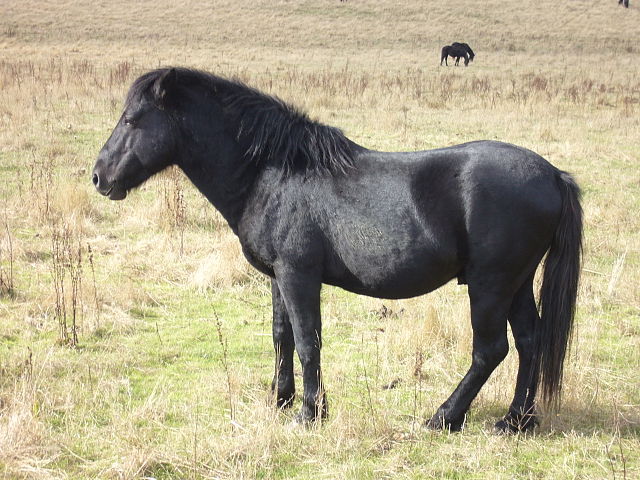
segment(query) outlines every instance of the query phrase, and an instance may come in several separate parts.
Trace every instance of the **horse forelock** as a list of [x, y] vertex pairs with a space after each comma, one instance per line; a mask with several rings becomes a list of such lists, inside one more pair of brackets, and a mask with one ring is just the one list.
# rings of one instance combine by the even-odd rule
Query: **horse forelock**
[[[173, 94], [186, 95], [188, 90], [201, 89], [215, 93], [212, 97], [218, 100], [223, 109], [227, 126], [234, 126], [236, 140], [246, 146], [245, 158], [260, 165], [267, 161], [273, 164], [279, 164], [287, 174], [297, 170], [334, 173], [347, 171], [353, 165], [353, 155], [350, 142], [340, 129], [311, 120], [306, 113], [274, 96], [268, 95], [248, 86], [238, 79], [227, 79], [197, 70], [182, 68], [176, 68], [178, 90]], [[139, 77], [131, 86], [126, 99], [127, 105], [151, 94], [153, 84], [168, 70], [164, 68], [151, 71]]]
[[138, 101], [148, 95], [150, 95], [150, 91], [153, 84], [162, 73], [162, 70], [155, 70], [146, 73], [137, 78], [130, 87], [125, 100], [125, 107], [126, 107]]

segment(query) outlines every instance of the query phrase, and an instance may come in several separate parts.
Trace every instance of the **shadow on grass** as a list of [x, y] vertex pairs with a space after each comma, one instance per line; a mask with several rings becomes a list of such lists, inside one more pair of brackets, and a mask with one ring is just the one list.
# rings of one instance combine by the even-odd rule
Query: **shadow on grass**
[[[533, 431], [534, 435], [555, 436], [563, 436], [569, 433], [584, 435], [598, 435], [602, 434], [618, 436], [624, 439], [640, 440], [640, 407], [636, 405], [630, 406], [625, 406], [594, 404], [586, 406], [578, 405], [573, 402], [567, 402], [557, 411], [547, 411], [541, 408], [539, 413], [540, 425]], [[484, 428], [488, 430], [492, 429], [495, 422], [506, 412], [506, 408], [496, 405], [474, 409], [471, 421], [484, 422]]]

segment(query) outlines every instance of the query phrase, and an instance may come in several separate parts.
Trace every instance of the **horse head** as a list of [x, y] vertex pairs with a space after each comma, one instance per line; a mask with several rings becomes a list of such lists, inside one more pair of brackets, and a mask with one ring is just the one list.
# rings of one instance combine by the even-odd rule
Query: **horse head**
[[153, 175], [173, 163], [176, 150], [175, 138], [172, 132], [172, 121], [166, 110], [171, 92], [175, 84], [176, 70], [170, 69], [153, 78], [146, 76], [141, 77], [134, 83], [129, 92], [124, 110], [110, 137], [100, 151], [93, 170], [92, 182], [98, 191], [112, 200], [123, 200], [127, 195], [128, 191], [140, 185]]

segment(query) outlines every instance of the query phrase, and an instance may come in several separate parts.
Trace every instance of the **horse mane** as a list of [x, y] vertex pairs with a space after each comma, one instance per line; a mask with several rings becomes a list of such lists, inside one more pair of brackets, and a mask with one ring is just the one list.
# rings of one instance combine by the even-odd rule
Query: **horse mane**
[[[212, 93], [214, 98], [221, 104], [226, 120], [227, 128], [235, 128], [234, 136], [239, 143], [248, 146], [245, 153], [245, 159], [256, 163], [269, 163], [281, 166], [286, 174], [299, 170], [316, 172], [343, 173], [353, 166], [352, 144], [340, 129], [313, 121], [302, 111], [274, 96], [268, 95], [248, 86], [238, 79], [226, 79], [202, 71], [184, 68], [175, 68], [176, 74], [177, 94], [186, 96], [188, 92], [199, 88]], [[168, 68], [161, 68], [147, 73], [138, 78], [131, 87], [127, 96], [127, 104], [142, 96], [149, 94], [155, 81], [168, 71]]]

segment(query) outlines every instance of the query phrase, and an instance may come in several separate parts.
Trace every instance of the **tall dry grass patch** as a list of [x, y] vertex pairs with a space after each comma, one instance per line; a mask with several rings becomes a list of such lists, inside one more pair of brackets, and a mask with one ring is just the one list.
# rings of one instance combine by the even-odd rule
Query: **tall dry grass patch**
[[17, 478], [51, 478], [52, 472], [48, 467], [50, 463], [59, 453], [59, 448], [51, 440], [49, 428], [41, 415], [43, 403], [47, 401], [43, 391], [48, 389], [44, 380], [43, 356], [28, 349], [4, 358], [0, 370], [4, 375], [11, 374], [12, 381], [0, 396], [0, 459], [5, 474], [13, 475]]
[[224, 231], [213, 236], [214, 250], [203, 258], [198, 264], [195, 271], [190, 275], [189, 283], [201, 291], [214, 288], [227, 288], [246, 283], [252, 278], [252, 268], [244, 258], [240, 244], [236, 236], [229, 231]]

